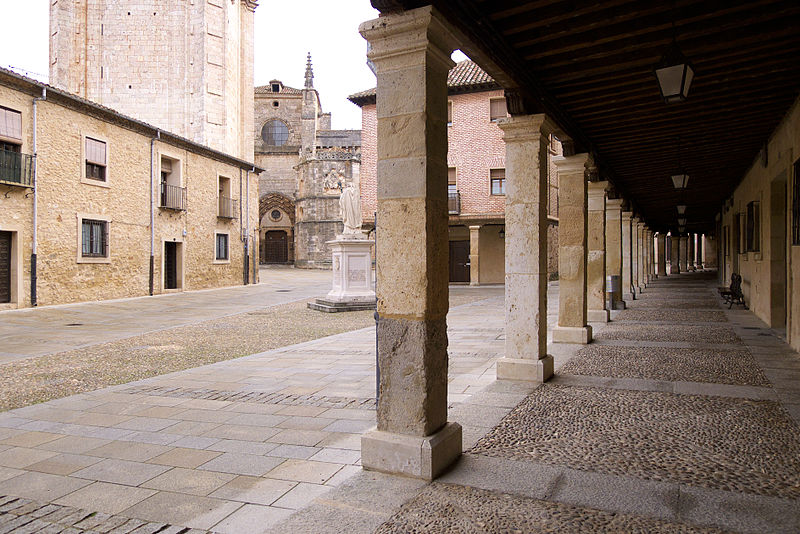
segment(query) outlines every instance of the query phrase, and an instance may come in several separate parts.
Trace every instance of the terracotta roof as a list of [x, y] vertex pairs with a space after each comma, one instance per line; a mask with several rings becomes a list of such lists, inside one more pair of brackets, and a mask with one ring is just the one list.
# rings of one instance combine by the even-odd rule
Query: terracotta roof
[[269, 84], [255, 87], [255, 94], [275, 94], [298, 95], [302, 95], [302, 90], [286, 86], [281, 83], [280, 85], [281, 89], [277, 94], [272, 89], [272, 83]]
[[[495, 80], [475, 63], [470, 60], [465, 60], [458, 63], [450, 70], [447, 81], [449, 93], [472, 92], [478, 90], [486, 90], [499, 88]], [[361, 106], [370, 103], [374, 103], [376, 94], [376, 88], [373, 88], [350, 95], [348, 99], [357, 105]]]

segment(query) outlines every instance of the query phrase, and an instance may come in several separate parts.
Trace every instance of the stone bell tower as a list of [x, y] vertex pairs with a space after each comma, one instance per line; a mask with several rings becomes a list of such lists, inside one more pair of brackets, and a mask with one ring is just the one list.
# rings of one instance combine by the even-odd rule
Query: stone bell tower
[[254, 12], [257, 6], [257, 0], [206, 0], [190, 2], [183, 0], [55, 0], [50, 7], [50, 84], [138, 119], [226, 153], [249, 161], [253, 161], [253, 56]]

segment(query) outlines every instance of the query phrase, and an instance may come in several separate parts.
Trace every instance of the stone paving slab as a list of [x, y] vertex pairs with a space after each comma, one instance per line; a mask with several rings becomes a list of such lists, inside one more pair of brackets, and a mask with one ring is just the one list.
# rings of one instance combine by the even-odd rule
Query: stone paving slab
[[600, 389], [545, 384], [533, 393], [472, 448], [471, 453], [567, 466], [581, 470], [633, 476], [650, 480], [667, 481], [703, 487], [800, 500], [800, 429], [777, 402], [728, 398], [679, 395], [665, 393]]
[[375, 534], [435, 532], [440, 533], [463, 533], [467, 532], [496, 533], [585, 533], [614, 532], [685, 533], [720, 533], [725, 531], [631, 515], [579, 507], [484, 490], [470, 487], [439, 483], [433, 483], [413, 499], [402, 506], [399, 512], [377, 530]]
[[582, 349], [564, 366], [560, 369], [560, 374], [572, 374], [622, 378], [637, 378], [666, 381], [679, 381], [702, 382], [757, 386], [765, 387], [771, 384], [752, 356], [747, 350], [725, 350], [628, 347], [591, 345]]

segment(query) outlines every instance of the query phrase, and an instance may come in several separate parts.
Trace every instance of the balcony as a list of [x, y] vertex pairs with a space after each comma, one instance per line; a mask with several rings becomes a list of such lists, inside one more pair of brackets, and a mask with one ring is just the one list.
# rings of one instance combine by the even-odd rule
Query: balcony
[[0, 150], [0, 182], [27, 187], [33, 187], [33, 171], [35, 158], [31, 155], [25, 154], [19, 152], [4, 150]]
[[448, 213], [451, 215], [458, 215], [460, 212], [461, 204], [460, 191], [448, 191]]
[[186, 188], [162, 183], [161, 186], [161, 197], [160, 208], [169, 209], [180, 211], [186, 211]]
[[237, 200], [223, 196], [219, 196], [218, 213], [218, 217], [221, 218], [233, 219], [237, 218], [237, 213], [238, 205]]

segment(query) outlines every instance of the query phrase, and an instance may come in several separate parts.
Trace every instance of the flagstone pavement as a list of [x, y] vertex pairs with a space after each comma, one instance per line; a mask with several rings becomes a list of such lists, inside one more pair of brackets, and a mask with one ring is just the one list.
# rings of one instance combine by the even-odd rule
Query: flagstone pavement
[[[273, 533], [506, 532], [800, 532], [800, 356], [747, 310], [721, 308], [710, 273], [691, 273], [654, 281], [626, 311], [614, 311], [609, 325], [593, 324], [596, 341], [587, 346], [548, 344], [556, 360], [556, 376], [543, 386], [495, 380], [495, 360], [503, 354], [503, 298], [496, 289], [483, 300], [452, 308], [448, 316], [449, 355], [449, 419], [463, 425], [465, 453], [452, 470], [432, 484], [360, 469], [360, 435], [375, 424], [374, 328], [369, 328], [250, 356], [0, 413], [0, 532]], [[548, 325], [556, 323], [558, 284], [550, 284]]]

